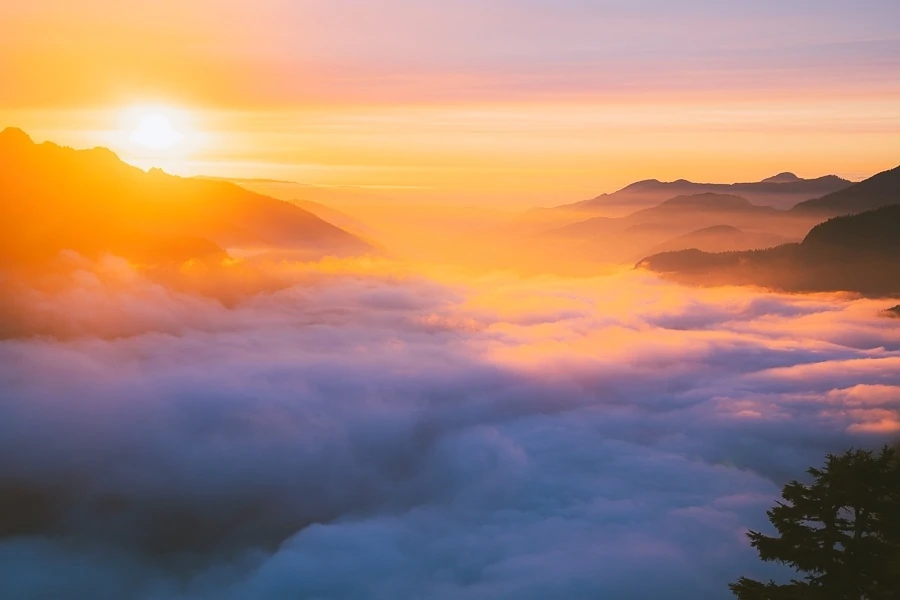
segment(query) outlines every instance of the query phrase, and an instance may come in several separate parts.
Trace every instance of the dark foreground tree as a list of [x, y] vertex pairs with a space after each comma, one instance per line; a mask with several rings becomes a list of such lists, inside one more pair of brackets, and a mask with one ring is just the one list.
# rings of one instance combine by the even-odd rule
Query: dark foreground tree
[[741, 600], [900, 600], [900, 462], [896, 450], [886, 447], [879, 453], [860, 450], [849, 451], [840, 456], [828, 455], [824, 468], [807, 470], [814, 480], [808, 486], [794, 480], [783, 487], [782, 500], [766, 513], [779, 535], [771, 537], [752, 530], [747, 534], [763, 561], [774, 561], [793, 567], [804, 578], [779, 585], [772, 581], [764, 583], [743, 577], [728, 587]]

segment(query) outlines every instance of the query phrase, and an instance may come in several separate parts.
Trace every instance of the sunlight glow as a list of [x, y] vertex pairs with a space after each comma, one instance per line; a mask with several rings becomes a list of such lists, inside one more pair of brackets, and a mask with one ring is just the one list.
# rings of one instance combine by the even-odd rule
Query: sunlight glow
[[136, 126], [129, 136], [129, 141], [138, 145], [157, 150], [167, 150], [181, 143], [184, 139], [184, 135], [174, 127], [172, 123], [165, 115], [154, 112], [144, 114], [140, 117]]

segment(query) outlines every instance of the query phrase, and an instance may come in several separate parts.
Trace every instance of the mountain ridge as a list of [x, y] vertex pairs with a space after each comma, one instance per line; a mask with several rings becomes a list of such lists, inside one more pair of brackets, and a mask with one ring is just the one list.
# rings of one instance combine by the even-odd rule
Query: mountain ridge
[[799, 203], [791, 211], [798, 212], [817, 213], [827, 216], [837, 216], [875, 209], [885, 205], [900, 204], [900, 166], [879, 173], [863, 181], [846, 188], [818, 198]]
[[[583, 209], [597, 208], [611, 204], [626, 204], [637, 205], [642, 202], [663, 201], [667, 199], [661, 196], [694, 195], [704, 193], [729, 193], [741, 196], [756, 204], [769, 202], [773, 207], [788, 208], [803, 200], [819, 197], [851, 186], [854, 183], [834, 175], [827, 175], [811, 179], [802, 179], [791, 173], [785, 172], [756, 182], [716, 183], [699, 183], [683, 179], [667, 182], [654, 179], [643, 180], [628, 185], [616, 191], [578, 202], [554, 207], [550, 209], [578, 208]], [[644, 199], [627, 197], [636, 193], [653, 198]]]
[[22, 129], [8, 128], [0, 132], [0, 222], [4, 240], [0, 246], [0, 262], [11, 265], [21, 260], [46, 260], [65, 248], [92, 254], [107, 252], [119, 253], [130, 259], [149, 260], [155, 252], [160, 260], [188, 260], [197, 252], [223, 255], [228, 247], [268, 247], [296, 249], [310, 255], [366, 253], [372, 248], [365, 242], [303, 209], [283, 201], [257, 194], [227, 182], [203, 181], [170, 175], [157, 168], [146, 172], [124, 162], [106, 147], [78, 150], [48, 142], [37, 144]]
[[748, 232], [729, 225], [715, 225], [687, 233], [665, 241], [650, 249], [647, 254], [651, 255], [688, 249], [695, 249], [707, 252], [717, 252], [738, 251], [773, 247], [788, 242], [786, 238], [778, 235], [761, 232]]
[[825, 291], [850, 291], [873, 296], [900, 297], [900, 234], [900, 203], [856, 214], [835, 217], [813, 227], [800, 243], [784, 244], [770, 249], [735, 252], [711, 253], [697, 250], [684, 250], [648, 256], [637, 263], [636, 268], [649, 270], [683, 283], [699, 285], [756, 285], [785, 291], [802, 292]]
[[[731, 194], [704, 193], [694, 195], [676, 196], [649, 208], [640, 209], [621, 217], [596, 216], [551, 229], [535, 235], [544, 243], [549, 243], [564, 251], [591, 254], [601, 262], [632, 262], [649, 254], [660, 245], [684, 243], [686, 249], [697, 243], [705, 249], [743, 249], [772, 246], [776, 243], [799, 239], [818, 220], [808, 215], [794, 214], [768, 206], [757, 205], [742, 197]], [[714, 235], [695, 234], [699, 229], [728, 226], [741, 230], [737, 235]], [[695, 240], [689, 237], [694, 232]]]

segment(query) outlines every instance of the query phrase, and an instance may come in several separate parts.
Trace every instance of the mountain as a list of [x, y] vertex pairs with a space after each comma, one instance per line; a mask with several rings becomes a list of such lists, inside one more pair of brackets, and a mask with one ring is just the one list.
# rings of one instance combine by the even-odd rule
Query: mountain
[[741, 196], [754, 204], [786, 209], [802, 201], [823, 196], [846, 188], [854, 184], [833, 174], [813, 179], [802, 179], [791, 173], [782, 173], [759, 182], [725, 184], [709, 183], [697, 183], [682, 179], [671, 182], [664, 182], [654, 179], [640, 181], [627, 186], [611, 194], [606, 194], [584, 201], [556, 207], [549, 210], [573, 210], [579, 212], [602, 212], [606, 209], [621, 207], [632, 210], [653, 205], [676, 196], [687, 196], [707, 193], [726, 194]]
[[884, 316], [892, 318], [900, 318], [900, 304], [891, 308], [887, 309], [883, 311]]
[[754, 205], [744, 198], [732, 195], [706, 193], [702, 194], [677, 196], [650, 208], [639, 210], [624, 217], [615, 218], [605, 217], [596, 217], [552, 230], [547, 233], [564, 236], [589, 237], [608, 233], [612, 230], [621, 230], [639, 225], [658, 224], [662, 229], [687, 228], [683, 233], [702, 227], [706, 227], [724, 223], [731, 219], [738, 219], [752, 216], [769, 217], [779, 212], [774, 208]]
[[739, 252], [713, 253], [691, 250], [658, 254], [641, 260], [636, 267], [654, 271], [686, 283], [709, 285], [757, 285], [788, 291], [852, 291], [875, 296], [900, 296], [900, 208], [899, 204], [853, 215], [833, 218], [814, 227], [801, 243], [782, 245], [771, 249]]
[[761, 183], [774, 183], [778, 184], [787, 183], [795, 183], [803, 180], [797, 176], [793, 173], [789, 172], [783, 172], [771, 177], [762, 180]]
[[363, 239], [376, 235], [363, 221], [322, 201], [310, 199], [323, 197], [340, 202], [355, 201], [363, 199], [368, 202], [384, 198], [373, 194], [369, 194], [350, 187], [327, 188], [288, 181], [267, 179], [228, 178], [206, 176], [197, 176], [193, 179], [212, 181], [222, 181], [236, 184], [253, 192], [288, 202], [303, 209], [328, 222]]
[[[630, 262], [647, 255], [649, 249], [700, 230], [715, 227], [729, 227], [764, 237], [758, 246], [749, 239], [751, 234], [744, 235], [745, 247], [767, 247], [776, 242], [798, 239], [815, 223], [815, 219], [805, 215], [795, 215], [766, 206], [758, 206], [741, 197], [732, 195], [707, 193], [672, 198], [654, 207], [643, 209], [620, 218], [596, 217], [547, 231], [539, 236], [544, 243], [576, 245], [575, 251], [594, 253], [601, 262]], [[693, 248], [693, 242], [685, 241], [688, 245], [679, 248]], [[708, 238], [716, 234], [714, 229], [712, 234], [700, 235]]]
[[819, 198], [802, 202], [796, 205], [793, 210], [799, 213], [812, 213], [827, 216], [836, 216], [856, 213], [892, 204], [900, 204], [900, 166], [893, 169], [885, 171], [854, 185]]
[[647, 254], [656, 254], [687, 249], [696, 249], [708, 252], [724, 252], [766, 248], [776, 246], [784, 243], [789, 240], [783, 236], [767, 233], [747, 232], [729, 225], [716, 225], [687, 233], [668, 240], [652, 248]]
[[854, 183], [833, 175], [810, 179], [802, 179], [791, 173], [784, 172], [758, 182], [726, 184], [696, 183], [684, 179], [668, 182], [651, 179], [633, 183], [613, 193], [605, 194], [584, 201], [547, 208], [535, 208], [520, 215], [510, 224], [510, 228], [521, 233], [539, 233], [595, 217], [622, 217], [644, 208], [650, 208], [675, 197], [705, 194], [737, 195], [754, 204], [786, 210], [805, 200], [816, 198], [847, 188]]
[[227, 248], [288, 248], [309, 257], [366, 253], [370, 248], [365, 242], [295, 205], [248, 191], [232, 183], [176, 177], [152, 168], [148, 173], [126, 164], [108, 149], [75, 150], [50, 143], [36, 144], [19, 129], [7, 129], [0, 133], [0, 266], [44, 261], [67, 249], [91, 256], [110, 252], [143, 264], [224, 255]]
[[745, 198], [740, 196], [728, 194], [703, 193], [692, 195], [684, 195], [672, 198], [656, 206], [633, 213], [632, 217], [639, 215], [674, 214], [679, 213], [683, 214], [686, 210], [708, 212], [751, 212], [772, 214], [776, 211], [772, 207], [755, 205]]

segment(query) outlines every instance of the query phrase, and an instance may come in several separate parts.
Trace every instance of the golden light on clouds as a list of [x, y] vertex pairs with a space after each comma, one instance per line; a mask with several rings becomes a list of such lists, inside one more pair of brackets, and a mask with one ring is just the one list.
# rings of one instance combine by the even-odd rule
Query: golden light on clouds
[[788, 2], [561, 0], [78, 0], [9, 0], [0, 13], [0, 457], [0, 511], [0, 598], [80, 598], [300, 598], [724, 598], [739, 575], [793, 576], [760, 568], [742, 532], [759, 524], [781, 485], [829, 452], [894, 444], [900, 435], [900, 206], [880, 206], [900, 198], [900, 0], [799, 0]]

